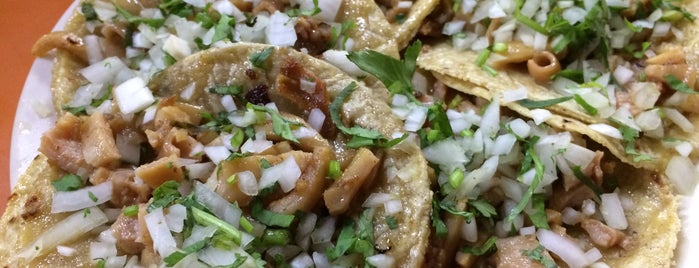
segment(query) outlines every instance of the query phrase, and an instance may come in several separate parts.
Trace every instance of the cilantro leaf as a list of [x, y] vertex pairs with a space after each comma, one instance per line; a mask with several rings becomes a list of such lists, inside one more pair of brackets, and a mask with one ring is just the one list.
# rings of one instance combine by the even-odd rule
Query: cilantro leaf
[[252, 201], [251, 208], [251, 216], [255, 219], [268, 226], [276, 226], [285, 228], [289, 227], [295, 218], [295, 215], [290, 215], [278, 213], [268, 210], [264, 209], [263, 206], [262, 201], [258, 199]]
[[309, 16], [313, 16], [321, 12], [322, 11], [319, 7], [318, 0], [313, 0], [313, 2], [314, 8], [310, 10], [302, 10], [299, 8], [290, 9], [285, 12], [289, 17]]
[[331, 30], [332, 38], [331, 36], [331, 41], [329, 47], [330, 48], [334, 48], [338, 45], [337, 44], [341, 37], [345, 36], [343, 37], [341, 45], [341, 49], [346, 49], [345, 45], [347, 41], [349, 38], [349, 31], [350, 31], [356, 28], [356, 25], [354, 21], [350, 20], [344, 20], [340, 26], [340, 28], [339, 33], [336, 27], [333, 27]]
[[374, 209], [365, 209], [362, 213], [359, 218], [358, 225], [358, 230], [357, 234], [358, 238], [369, 241], [373, 241], [374, 235], [373, 230], [373, 225]]
[[536, 153], [533, 148], [533, 144], [536, 144], [535, 140], [538, 140], [538, 137], [525, 143], [527, 148], [526, 147], [525, 158], [530, 158], [534, 165], [535, 173], [534, 179], [521, 199], [515, 207], [511, 209], [509, 214], [506, 219], [508, 223], [512, 223], [517, 216], [521, 213], [529, 202], [533, 195], [536, 188], [541, 181], [543, 177], [544, 173], [544, 168], [543, 164]]
[[83, 185], [83, 181], [79, 176], [72, 174], [69, 174], [62, 176], [59, 180], [53, 181], [52, 184], [57, 191], [74, 191], [80, 189]]
[[592, 115], [596, 115], [598, 112], [598, 111], [595, 107], [591, 106], [588, 102], [579, 95], [577, 94], [576, 93], [573, 97], [575, 102], [583, 108], [588, 114]]
[[153, 200], [149, 206], [148, 205], [147, 211], [150, 212], [155, 209], [161, 207], [166, 207], [181, 197], [179, 190], [178, 192], [179, 184], [177, 181], [171, 180], [165, 182], [156, 188], [153, 192]]
[[474, 216], [474, 214], [470, 212], [458, 210], [453, 202], [449, 201], [445, 199], [440, 202], [439, 201], [439, 206], [442, 210], [447, 212], [453, 215], [461, 216], [462, 217], [468, 221], [472, 220]]
[[695, 91], [689, 87], [686, 83], [683, 82], [672, 74], [669, 74], [665, 76], [665, 77], [667, 84], [673, 89], [680, 92], [687, 94], [699, 94], [699, 92]]
[[93, 4], [89, 2], [82, 2], [81, 5], [81, 11], [86, 21], [88, 21], [99, 20], [98, 15], [95, 10]]
[[151, 27], [156, 29], [161, 27], [165, 22], [165, 19], [150, 19], [137, 16], [134, 15], [129, 12], [125, 9], [115, 4], [114, 6], [116, 9], [117, 13], [124, 17], [129, 23], [138, 25], [139, 24], [145, 24], [150, 26]]
[[347, 56], [349, 60], [356, 64], [362, 70], [377, 77], [393, 94], [402, 94], [407, 96], [416, 103], [417, 101], [413, 95], [412, 78], [415, 68], [415, 63], [418, 55], [422, 48], [422, 44], [419, 40], [412, 43], [406, 50], [403, 61], [391, 57], [375, 51], [367, 50], [351, 52]]
[[540, 263], [546, 268], [556, 268], [558, 267], [554, 260], [544, 255], [544, 249], [542, 245], [538, 245], [536, 248], [529, 250], [522, 250], [522, 255], [523, 255], [535, 261]]
[[280, 113], [268, 107], [264, 106], [256, 105], [251, 103], [247, 103], [248, 107], [256, 111], [260, 111], [265, 112], [271, 116], [272, 120], [273, 128], [273, 132], [278, 135], [287, 140], [299, 143], [299, 142], [293, 134], [291, 129], [291, 125], [299, 125], [299, 123], [294, 122], [282, 117]]
[[653, 160], [654, 158], [650, 155], [639, 153], [635, 148], [635, 141], [639, 136], [639, 131], [637, 130], [622, 124], [618, 129], [622, 134], [623, 139], [626, 144], [625, 147], [625, 153], [631, 155], [635, 156], [633, 160], [636, 162]]
[[399, 227], [398, 226], [397, 220], [394, 216], [390, 215], [386, 217], [385, 221], [389, 229], [394, 230]]
[[547, 218], [545, 208], [545, 204], [546, 198], [544, 194], [533, 194], [532, 197], [532, 203], [533, 213], [529, 214], [529, 217], [535, 227], [540, 228], [546, 229], [550, 229]]
[[208, 92], [223, 95], [231, 95], [235, 96], [241, 94], [243, 91], [243, 86], [239, 85], [228, 85], [226, 86], [220, 86], [209, 88]]
[[526, 108], [530, 109], [534, 109], [543, 108], [567, 101], [573, 99], [573, 96], [564, 96], [566, 97], [562, 97], [553, 99], [537, 101], [526, 99], [521, 100], [517, 101], [519, 104]]
[[375, 145], [382, 147], [388, 147], [393, 146], [407, 137], [407, 134], [400, 138], [394, 139], [389, 141], [379, 132], [375, 130], [366, 129], [358, 126], [346, 127], [340, 118], [340, 113], [341, 107], [347, 97], [355, 90], [357, 86], [355, 82], [352, 82], [341, 91], [334, 99], [330, 106], [330, 112], [331, 120], [342, 133], [353, 137], [347, 145], [348, 147], [353, 148]]
[[477, 247], [462, 247], [460, 251], [464, 253], [473, 254], [471, 255], [480, 256], [485, 255], [490, 253], [496, 250], [497, 249], [496, 245], [497, 237], [493, 236], [492, 236], [486, 240], [481, 246]]
[[474, 200], [470, 200], [468, 201], [468, 205], [472, 207], [480, 214], [485, 217], [489, 218], [497, 215], [497, 212], [495, 208], [487, 201], [483, 199], [476, 199]]
[[65, 105], [63, 105], [62, 104], [61, 109], [70, 113], [77, 116], [81, 115], [85, 115], [88, 113], [86, 112], [87, 106], [74, 106], [76, 107]]
[[435, 230], [435, 234], [439, 237], [441, 238], [445, 237], [448, 233], [448, 228], [447, 228], [445, 223], [442, 219], [440, 215], [440, 208], [439, 203], [436, 198], [434, 198], [432, 204], [432, 209], [431, 220], [432, 226]]
[[249, 57], [249, 61], [251, 62], [253, 66], [259, 68], [264, 69], [264, 65], [274, 49], [275, 48], [271, 46], [264, 49], [264, 50], [260, 52], [256, 52], [252, 53]]
[[167, 267], [172, 267], [188, 255], [194, 252], [196, 252], [202, 249], [206, 246], [207, 240], [208, 239], [204, 239], [175, 252], [169, 255], [163, 259]]
[[211, 41], [212, 44], [225, 39], [233, 40], [232, 35], [232, 29], [235, 25], [235, 20], [225, 14], [221, 14], [221, 16], [219, 20], [214, 27], [214, 34]]

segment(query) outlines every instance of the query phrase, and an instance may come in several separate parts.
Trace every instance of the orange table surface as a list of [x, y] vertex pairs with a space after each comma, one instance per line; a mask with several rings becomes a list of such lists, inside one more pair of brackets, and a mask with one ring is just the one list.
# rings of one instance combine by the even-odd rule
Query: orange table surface
[[18, 101], [27, 76], [34, 59], [30, 52], [33, 43], [42, 35], [51, 31], [53, 27], [61, 16], [74, 0], [41, 0], [37, 1], [15, 0], [1, 0], [0, 7], [1, 14], [0, 19], [0, 35], [3, 39], [0, 43], [0, 58], [2, 62], [0, 66], [0, 80], [2, 87], [2, 97], [0, 97], [0, 150], [0, 213], [4, 212], [10, 194], [9, 177], [10, 146], [15, 113]]

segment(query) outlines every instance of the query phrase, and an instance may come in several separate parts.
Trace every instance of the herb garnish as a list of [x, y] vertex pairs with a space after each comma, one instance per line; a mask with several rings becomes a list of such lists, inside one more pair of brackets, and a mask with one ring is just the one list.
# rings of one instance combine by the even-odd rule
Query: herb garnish
[[72, 174], [69, 174], [62, 176], [59, 180], [53, 181], [52, 184], [57, 191], [74, 191], [80, 189], [83, 185], [83, 180], [79, 176]]
[[274, 47], [270, 46], [261, 51], [262, 52], [255, 52], [253, 53], [249, 56], [249, 60], [253, 66], [259, 68], [264, 69], [264, 65], [274, 49]]
[[351, 52], [347, 55], [348, 59], [354, 63], [362, 70], [377, 77], [389, 90], [392, 94], [402, 94], [408, 96], [413, 102], [418, 102], [413, 95], [412, 78], [416, 68], [416, 60], [422, 47], [422, 43], [418, 40], [411, 44], [406, 50], [402, 61], [383, 54], [376, 51], [367, 50]]
[[551, 258], [544, 255], [544, 249], [542, 245], [538, 245], [536, 248], [529, 250], [522, 250], [522, 255], [523, 255], [535, 261], [540, 263], [546, 268], [556, 268], [558, 267], [556, 263]]
[[313, 2], [314, 8], [309, 10], [303, 10], [299, 8], [288, 9], [285, 13], [290, 17], [309, 16], [313, 16], [321, 12], [322, 11], [319, 7], [318, 0], [313, 0]]
[[573, 96], [564, 96], [566, 97], [562, 97], [553, 99], [537, 101], [532, 100], [528, 99], [525, 99], [517, 101], [519, 104], [526, 108], [531, 109], [535, 109], [548, 107], [554, 105], [573, 99]]
[[471, 255], [480, 256], [485, 255], [495, 251], [497, 249], [496, 245], [497, 237], [493, 236], [489, 237], [481, 246], [477, 247], [462, 247], [460, 251], [464, 253], [473, 254]]
[[668, 85], [673, 89], [679, 92], [681, 92], [687, 94], [699, 94], [699, 92], [695, 91], [688, 86], [688, 85], [678, 78], [671, 74], [666, 74], [665, 79]]

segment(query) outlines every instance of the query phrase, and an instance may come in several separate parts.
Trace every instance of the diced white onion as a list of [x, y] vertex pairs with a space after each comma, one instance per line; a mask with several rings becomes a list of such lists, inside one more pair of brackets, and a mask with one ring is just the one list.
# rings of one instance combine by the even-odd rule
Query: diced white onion
[[507, 123], [507, 124], [514, 134], [521, 138], [525, 138], [529, 136], [531, 130], [531, 126], [530, 126], [523, 120], [519, 118], [517, 118]]
[[680, 156], [673, 156], [668, 163], [664, 173], [674, 185], [674, 189], [680, 194], [685, 195], [690, 195], [694, 192], [697, 182], [696, 178], [699, 177], [699, 172], [689, 158]]
[[398, 213], [404, 210], [401, 202], [400, 200], [393, 199], [395, 200], [390, 200], [384, 203], [384, 209], [386, 213], [386, 214], [391, 215]]
[[610, 137], [617, 139], [623, 139], [623, 137], [621, 133], [618, 129], [607, 124], [601, 123], [597, 123], [599, 124], [592, 124], [588, 125], [590, 129], [591, 129], [604, 135]]
[[630, 81], [633, 78], [634, 72], [630, 69], [622, 65], [620, 65], [614, 70], [613, 75], [616, 81], [621, 85], [625, 84]]
[[367, 198], [362, 205], [362, 207], [368, 207], [370, 208], [377, 207], [389, 201], [390, 200], [395, 199], [392, 195], [385, 193], [371, 193]]
[[108, 257], [117, 256], [117, 249], [115, 243], [103, 242], [91, 242], [89, 246], [89, 259], [107, 259]]
[[671, 22], [660, 22], [660, 21], [655, 23], [651, 37], [662, 37], [667, 36], [670, 31], [672, 26]]
[[529, 227], [524, 227], [519, 230], [520, 235], [534, 235], [536, 232], [536, 227], [534, 226], [527, 226]]
[[601, 202], [600, 207], [600, 211], [606, 223], [609, 227], [621, 230], [627, 229], [628, 225], [625, 214], [617, 193], [613, 192], [614, 193], [603, 194], [600, 196]]
[[532, 118], [536, 125], [539, 125], [547, 120], [552, 116], [551, 112], [545, 109], [532, 109], [531, 112]]
[[589, 264], [585, 255], [585, 254], [578, 245], [574, 242], [552, 231], [544, 229], [539, 229], [537, 232], [537, 237], [541, 245], [545, 247], [545, 248], [558, 256], [571, 267], [576, 268], [584, 267]]
[[242, 249], [238, 247], [234, 247], [233, 249], [229, 250], [220, 249], [215, 247], [207, 247], [199, 252], [199, 259], [210, 266], [229, 266], [237, 261], [239, 255], [246, 257], [245, 261], [240, 267], [256, 267], [255, 259]]
[[472, 243], [476, 242], [478, 238], [477, 221], [473, 219], [469, 221], [463, 221], [461, 225], [461, 237], [465, 240]]
[[515, 101], [522, 100], [527, 98], [527, 88], [522, 86], [521, 87], [511, 90], [503, 91], [502, 95], [502, 100], [503, 104], [504, 104]]
[[331, 266], [326, 254], [317, 252], [313, 252], [312, 257], [316, 268], [329, 268], [333, 266]]
[[264, 189], [272, 185], [276, 182], [279, 182], [281, 188], [284, 192], [288, 192], [295, 188], [296, 182], [301, 176], [301, 171], [296, 161], [293, 156], [289, 156], [280, 163], [269, 168], [263, 170], [261, 176], [259, 183], [259, 188]]
[[191, 49], [186, 41], [175, 35], [171, 34], [165, 41], [162, 48], [167, 53], [178, 61], [188, 56], [192, 53]]
[[449, 138], [435, 143], [423, 149], [425, 157], [429, 162], [439, 165], [445, 169], [443, 170], [453, 170], [456, 166], [461, 166], [467, 162], [466, 152], [464, 148], [460, 146], [459, 142], [451, 138]]
[[331, 50], [333, 49], [323, 52], [323, 59], [330, 63], [336, 67], [349, 74], [356, 77], [366, 75], [366, 73], [362, 70], [355, 64], [347, 58], [348, 51], [338, 50]]
[[196, 163], [183, 166], [187, 169], [189, 176], [190, 179], [204, 179], [209, 177], [215, 168], [216, 166], [214, 163], [210, 162], [206, 162], [202, 163]]
[[185, 248], [205, 239], [212, 237], [217, 231], [217, 227], [213, 226], [203, 226], [195, 224], [191, 232], [190, 236], [185, 239], [182, 245], [182, 248]]
[[428, 84], [427, 77], [420, 72], [415, 72], [412, 77], [411, 82], [416, 93], [417, 92], [423, 93], [427, 94]]
[[662, 120], [658, 109], [654, 109], [652, 110], [644, 111], [640, 113], [636, 116], [635, 121], [640, 128], [644, 131], [648, 131], [656, 129], [661, 126]]
[[311, 234], [311, 239], [314, 244], [318, 244], [330, 241], [333, 235], [335, 228], [336, 219], [331, 217], [325, 217], [322, 221], [319, 227], [316, 228]]
[[392, 256], [384, 254], [377, 254], [372, 256], [366, 257], [366, 261], [370, 264], [378, 268], [389, 268], [394, 267], [395, 263], [395, 259]]
[[566, 207], [562, 212], [561, 218], [563, 222], [569, 225], [576, 225], [580, 222], [585, 218], [585, 215], [579, 212], [572, 208], [568, 207]]
[[571, 162], [574, 165], [583, 168], [587, 167], [592, 160], [595, 156], [595, 152], [585, 147], [580, 146], [574, 143], [570, 143], [566, 149], [564, 154], [564, 158]]
[[417, 131], [422, 128], [426, 120], [427, 116], [428, 108], [421, 106], [414, 106], [410, 111], [406, 118], [404, 126], [405, 130], [413, 132]]
[[270, 16], [269, 26], [265, 29], [266, 39], [266, 43], [277, 46], [293, 46], [297, 40], [297, 36], [295, 30], [296, 20], [291, 18], [284, 13], [277, 11]]
[[493, 155], [505, 155], [509, 153], [512, 149], [517, 139], [513, 134], [508, 133], [497, 137], [495, 141], [494, 142], [491, 153]]
[[682, 156], [684, 157], [688, 157], [691, 152], [693, 151], [693, 147], [691, 143], [685, 141], [679, 143], [674, 147], [677, 152]]
[[461, 20], [456, 20], [445, 23], [442, 32], [442, 34], [449, 36], [453, 35], [457, 33], [461, 32], [462, 29], [466, 22]]
[[226, 95], [221, 98], [221, 103], [224, 108], [227, 112], [229, 112], [237, 110], [237, 107], [231, 95]]
[[168, 212], [165, 216], [166, 221], [167, 225], [171, 231], [178, 233], [182, 232], [184, 225], [184, 221], [187, 216], [187, 212], [186, 207], [180, 204], [176, 204], [168, 207]]
[[582, 201], [581, 211], [584, 215], [589, 216], [594, 215], [596, 212], [596, 204], [593, 200], [589, 199], [587, 199]]
[[204, 147], [204, 151], [208, 158], [212, 160], [216, 165], [227, 158], [232, 154], [225, 146], [221, 145], [219, 146], [206, 146]]
[[305, 252], [301, 252], [301, 253], [292, 259], [290, 263], [289, 263], [292, 268], [299, 268], [314, 267], [314, 263], [313, 260], [309, 254]]
[[500, 107], [498, 99], [494, 98], [492, 102], [488, 105], [483, 113], [480, 123], [480, 129], [484, 135], [488, 137], [492, 137], [496, 135], [499, 130], [500, 124]]
[[138, 112], [145, 109], [154, 103], [155, 99], [143, 79], [139, 77], [135, 77], [118, 85], [114, 90], [114, 96], [122, 113], [127, 114]]
[[610, 7], [617, 7], [626, 8], [630, 7], [630, 0], [607, 0], [607, 5]]
[[317, 108], [313, 108], [309, 113], [308, 122], [311, 127], [317, 131], [320, 131], [326, 118], [326, 116], [321, 110]]
[[242, 144], [240, 149], [242, 153], [259, 153], [264, 151], [273, 146], [273, 142], [268, 140], [262, 139], [253, 139], [251, 138], [247, 140]]
[[90, 64], [93, 64], [99, 61], [103, 60], [103, 55], [101, 50], [100, 41], [100, 37], [90, 34], [92, 35], [87, 35], [83, 37], [83, 41], [85, 46], [87, 56]]
[[168, 256], [177, 250], [177, 246], [176, 242], [169, 229], [166, 223], [166, 219], [163, 213], [162, 208], [158, 208], [154, 210], [147, 214], [144, 218], [148, 231], [153, 241], [153, 245], [155, 250], [159, 255], [164, 256]]
[[677, 125], [685, 132], [689, 133], [693, 133], [695, 129], [694, 124], [690, 121], [681, 113], [677, 110], [673, 108], [662, 108], [663, 111], [667, 118]]
[[90, 65], [84, 69], [80, 70], [80, 74], [92, 83], [99, 84], [106, 84], [111, 83], [114, 77], [123, 69], [127, 68], [126, 64], [122, 60], [117, 57], [110, 57], [103, 60]]
[[258, 186], [257, 184], [257, 180], [254, 174], [250, 171], [242, 171], [244, 172], [236, 173], [236, 177], [238, 181], [238, 186], [241, 191], [245, 194], [249, 196], [256, 196], [259, 192]]
[[74, 211], [98, 205], [111, 200], [112, 194], [112, 181], [108, 181], [97, 185], [85, 187], [75, 191], [66, 192], [62, 191], [58, 191], [53, 194], [51, 210], [51, 213], [56, 213]]
[[588, 263], [593, 263], [599, 260], [603, 257], [602, 253], [595, 247], [594, 247], [586, 252], [585, 251], [585, 256], [588, 261]]
[[195, 181], [194, 186], [194, 194], [195, 200], [209, 209], [214, 215], [237, 228], [239, 225], [240, 218], [242, 214], [242, 210], [232, 204], [202, 183]]
[[75, 253], [78, 251], [74, 248], [65, 246], [58, 245], [56, 248], [56, 249], [59, 254], [59, 255], [69, 257], [75, 255]]

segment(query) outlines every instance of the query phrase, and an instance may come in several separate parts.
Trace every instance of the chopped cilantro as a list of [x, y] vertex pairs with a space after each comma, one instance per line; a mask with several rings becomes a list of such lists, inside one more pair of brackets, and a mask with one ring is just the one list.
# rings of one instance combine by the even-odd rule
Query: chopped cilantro
[[461, 252], [466, 253], [477, 256], [480, 256], [488, 254], [495, 251], [497, 249], [496, 245], [497, 237], [493, 236], [492, 236], [486, 240], [481, 246], [477, 247], [462, 247], [460, 250]]
[[291, 125], [299, 125], [299, 123], [294, 122], [282, 117], [280, 113], [268, 107], [264, 106], [256, 105], [249, 102], [247, 105], [249, 109], [252, 109], [256, 111], [265, 112], [271, 116], [272, 120], [273, 128], [273, 132], [278, 135], [287, 140], [297, 143], [300, 143], [293, 134], [291, 130]]
[[522, 255], [542, 264], [545, 268], [556, 268], [558, 267], [554, 260], [544, 255], [544, 249], [542, 245], [538, 245], [536, 248], [529, 250], [522, 250]]
[[175, 15], [181, 17], [189, 17], [193, 12], [193, 7], [183, 0], [164, 0], [157, 6], [166, 14], [170, 14]]
[[265, 67], [265, 63], [271, 54], [274, 49], [275, 48], [271, 46], [264, 49], [264, 50], [260, 52], [256, 52], [252, 53], [249, 57], [249, 60], [253, 66], [259, 68], [264, 69]]
[[598, 112], [598, 111], [595, 107], [591, 106], [588, 102], [579, 95], [577, 94], [576, 93], [573, 97], [575, 102], [583, 108], [588, 114], [592, 115], [596, 115]]
[[469, 200], [468, 203], [469, 206], [475, 209], [476, 213], [477, 212], [484, 217], [489, 218], [497, 215], [497, 212], [495, 208], [487, 201], [483, 199], [477, 199], [473, 200]]
[[165, 182], [156, 188], [153, 192], [153, 200], [149, 206], [148, 205], [147, 211], [150, 212], [154, 209], [161, 207], [166, 207], [182, 196], [178, 190], [179, 184], [177, 181], [171, 180]]
[[86, 21], [88, 21], [99, 20], [98, 15], [95, 10], [93, 4], [89, 2], [82, 2], [81, 5], [81, 11]]
[[122, 214], [129, 217], [136, 216], [138, 213], [139, 209], [138, 205], [132, 205], [130, 206], [124, 207], [122, 210]]
[[207, 239], [204, 239], [177, 251], [171, 254], [164, 258], [163, 257], [163, 261], [167, 267], [172, 267], [188, 255], [192, 253], [196, 252], [204, 248], [207, 243]]
[[441, 238], [445, 237], [448, 233], [448, 228], [447, 228], [445, 223], [442, 219], [440, 215], [440, 208], [439, 203], [436, 198], [434, 198], [432, 204], [432, 209], [431, 220], [432, 226], [435, 230], [435, 234], [439, 237]]
[[130, 13], [125, 9], [115, 4], [114, 6], [116, 9], [117, 13], [125, 18], [129, 23], [138, 25], [139, 24], [145, 24], [151, 27], [156, 29], [159, 28], [165, 23], [165, 19], [152, 19], [144, 18], [137, 16], [133, 15]]
[[84, 210], [83, 213], [83, 218], [87, 218], [87, 216], [89, 216], [91, 212], [92, 211], [88, 208]]
[[398, 228], [398, 225], [397, 220], [394, 216], [390, 215], [388, 217], [387, 215], [385, 221], [389, 229], [394, 230]]
[[170, 66], [176, 63], [177, 61], [173, 56], [164, 50], [161, 49], [163, 53], [164, 57], [164, 62], [166, 66]]
[[680, 92], [687, 94], [699, 94], [699, 92], [695, 91], [692, 89], [685, 83], [673, 75], [669, 74], [665, 76], [665, 79], [668, 85], [673, 89]]
[[62, 105], [61, 108], [61, 109], [70, 113], [77, 116], [80, 115], [85, 115], [88, 113], [86, 112], [87, 106], [76, 106], [74, 107], [66, 105]]
[[[508, 223], [512, 223], [517, 216], [521, 213], [529, 202], [533, 195], [536, 188], [541, 181], [543, 177], [544, 173], [544, 168], [543, 164], [534, 150], [533, 146], [538, 138], [536, 135], [535, 138], [525, 143], [527, 148], [525, 154], [525, 159], [531, 159], [531, 161], [534, 165], [535, 173], [534, 179], [521, 199], [515, 207], [511, 209], [506, 219]], [[529, 166], [529, 162], [526, 160], [522, 167], [526, 167]]]
[[351, 52], [347, 55], [348, 59], [357, 65], [361, 69], [368, 73], [373, 75], [379, 79], [393, 94], [402, 94], [408, 96], [413, 102], [418, 102], [413, 95], [412, 77], [416, 67], [416, 60], [422, 47], [422, 43], [419, 40], [414, 42], [407, 48], [402, 61], [375, 51], [367, 50]]
[[302, 10], [299, 8], [288, 9], [285, 13], [290, 17], [309, 16], [313, 16], [321, 12], [322, 11], [319, 7], [318, 0], [313, 0], [313, 2], [314, 8], [309, 10]]
[[276, 226], [280, 227], [285, 228], [289, 227], [294, 220], [296, 216], [292, 215], [283, 214], [264, 209], [261, 200], [257, 199], [252, 201], [251, 208], [251, 216], [255, 219], [264, 224], [268, 226]]
[[88, 196], [92, 201], [96, 203], [96, 201], [97, 203], [99, 199], [97, 198], [93, 192], [89, 191], [88, 192]]
[[535, 227], [540, 228], [546, 229], [550, 229], [547, 218], [545, 208], [546, 195], [542, 194], [533, 194], [531, 198], [532, 202], [532, 206], [533, 212], [529, 216], [530, 220], [531, 220]]
[[655, 159], [650, 155], [639, 153], [635, 148], [635, 141], [639, 136], [639, 131], [623, 124], [618, 128], [621, 133], [624, 141], [626, 143], [625, 148], [625, 153], [634, 156], [633, 162], [648, 161]]
[[272, 165], [267, 159], [263, 158], [261, 158], [260, 161], [260, 167], [263, 169], [267, 169], [271, 167], [272, 167]]
[[235, 20], [225, 14], [221, 14], [219, 21], [214, 26], [214, 34], [211, 41], [212, 44], [225, 39], [233, 40], [232, 35], [232, 30], [235, 25]]
[[208, 89], [209, 92], [221, 95], [229, 95], [236, 96], [242, 93], [243, 91], [243, 86], [239, 85], [226, 85], [228, 86], [223, 86], [213, 87]]
[[442, 210], [454, 215], [460, 216], [469, 221], [473, 219], [474, 215], [472, 212], [462, 211], [456, 208], [456, 205], [451, 201], [446, 199], [439, 202], [439, 206]]
[[582, 182], [582, 183], [588, 187], [599, 197], [602, 193], [602, 189], [594, 182], [583, 173], [580, 166], [574, 166], [573, 168], [573, 172], [576, 178]]
[[81, 188], [83, 185], [83, 181], [79, 176], [72, 174], [69, 174], [62, 176], [59, 180], [53, 181], [52, 184], [57, 191], [74, 191]]
[[535, 109], [548, 107], [560, 103], [573, 99], [573, 96], [564, 96], [566, 97], [562, 97], [553, 99], [538, 101], [537, 101], [526, 99], [517, 101], [519, 104], [526, 108], [531, 109]]
[[227, 235], [238, 245], [240, 245], [242, 237], [242, 233], [237, 229], [228, 223], [196, 207], [191, 208], [192, 215], [197, 223], [201, 224], [205, 226], [213, 226], [217, 228], [217, 230]]

